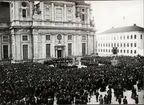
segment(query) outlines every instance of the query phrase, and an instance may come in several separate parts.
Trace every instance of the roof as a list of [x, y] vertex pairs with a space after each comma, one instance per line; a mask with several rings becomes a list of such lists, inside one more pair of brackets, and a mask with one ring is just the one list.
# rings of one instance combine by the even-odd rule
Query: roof
[[[60, 0], [62, 1], [71, 2], [75, 2], [77, 6], [78, 5], [91, 5], [89, 3], [85, 3], [85, 1], [83, 0]], [[50, 0], [47, 1], [48, 0], [44, 1], [45, 3], [51, 1]], [[57, 1], [59, 0], [55, 0], [56, 2]], [[51, 0], [52, 1], [54, 1], [54, 0]]]
[[144, 31], [144, 28], [142, 27], [140, 27], [135, 24], [132, 26], [120, 27], [116, 28], [112, 28], [108, 30], [101, 33], [99, 34], [103, 34], [114, 33], [120, 33], [125, 32], [138, 31]]

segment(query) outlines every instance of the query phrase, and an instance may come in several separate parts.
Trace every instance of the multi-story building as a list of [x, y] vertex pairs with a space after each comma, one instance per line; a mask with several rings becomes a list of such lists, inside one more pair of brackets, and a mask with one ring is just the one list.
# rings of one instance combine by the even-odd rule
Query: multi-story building
[[129, 56], [134, 56], [139, 55], [144, 56], [144, 28], [140, 27], [135, 24], [133, 26], [121, 27], [116, 28], [112, 28], [108, 30], [97, 35], [96, 34], [97, 50], [98, 55], [103, 56], [111, 56], [113, 54], [112, 51], [113, 48], [117, 48], [118, 50], [118, 55]]
[[95, 46], [94, 42], [95, 36], [94, 23], [91, 17], [91, 13], [90, 4], [84, 2], [84, 1], [69, 0], [57, 1], [49, 0], [47, 1], [42, 1], [36, 4], [30, 1], [21, 1], [1, 2], [0, 5], [1, 10], [0, 23], [0, 60], [5, 60], [9, 59], [13, 62], [17, 62], [30, 60], [35, 61], [42, 61], [46, 60], [50, 58], [69, 57], [83, 56], [93, 54]]

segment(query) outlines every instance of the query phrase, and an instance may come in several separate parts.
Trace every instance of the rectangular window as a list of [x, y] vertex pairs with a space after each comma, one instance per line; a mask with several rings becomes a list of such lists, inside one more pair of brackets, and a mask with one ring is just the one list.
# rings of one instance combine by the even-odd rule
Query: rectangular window
[[124, 52], [125, 54], [125, 49]]
[[22, 9], [22, 14], [23, 18], [26, 18], [26, 9]]
[[85, 21], [85, 14], [82, 14], [81, 17], [82, 21]]
[[127, 43], [127, 47], [129, 47], [129, 43]]
[[86, 54], [86, 43], [82, 43], [82, 56], [85, 56]]
[[7, 35], [3, 36], [3, 42], [9, 42], [9, 36], [5, 36]]
[[136, 50], [134, 50], [135, 55], [136, 54]]
[[136, 48], [136, 43], [134, 45]]
[[133, 53], [132, 49], [131, 52], [132, 53]]
[[72, 40], [72, 35], [68, 35], [68, 40]]
[[133, 47], [133, 43], [131, 43], [131, 47]]
[[125, 44], [124, 42], [124, 46], [125, 48]]
[[72, 43], [68, 43], [68, 56], [71, 56], [72, 54]]
[[24, 60], [28, 59], [28, 45], [23, 45], [23, 58]]
[[133, 39], [133, 35], [131, 35], [131, 39]]
[[3, 59], [8, 59], [8, 45], [3, 45]]
[[63, 18], [62, 13], [62, 8], [56, 8], [56, 12], [55, 17], [56, 15], [56, 21], [62, 21], [62, 16]]
[[27, 41], [28, 40], [28, 36], [27, 35], [23, 35], [22, 37], [22, 41]]
[[134, 39], [136, 39], [136, 35], [134, 35]]
[[47, 58], [50, 57], [50, 44], [46, 44], [46, 56]]
[[140, 36], [140, 39], [142, 39], [142, 33]]
[[46, 35], [46, 40], [50, 40], [50, 35]]

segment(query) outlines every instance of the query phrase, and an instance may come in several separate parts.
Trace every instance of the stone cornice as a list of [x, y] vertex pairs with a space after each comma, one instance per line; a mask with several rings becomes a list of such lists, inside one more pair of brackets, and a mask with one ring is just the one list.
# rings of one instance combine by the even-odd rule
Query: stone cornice
[[22, 28], [29, 29], [55, 29], [53, 30], [58, 29], [62, 29], [67, 30], [65, 29], [70, 30], [77, 30], [90, 31], [94, 31], [94, 29], [93, 28], [89, 28], [77, 27], [62, 27], [48, 26], [32, 26], [34, 27], [28, 26], [14, 26], [12, 27], [11, 28], [11, 29], [15, 28], [19, 28], [24, 29]]

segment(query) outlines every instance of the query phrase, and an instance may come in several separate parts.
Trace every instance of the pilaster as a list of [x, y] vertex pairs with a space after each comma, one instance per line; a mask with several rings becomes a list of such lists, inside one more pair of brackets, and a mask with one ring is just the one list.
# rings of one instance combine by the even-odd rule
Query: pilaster
[[65, 3], [64, 6], [64, 21], [67, 21], [67, 7]]
[[40, 3], [41, 11], [41, 17], [43, 21], [44, 19], [44, 2], [42, 2]]
[[39, 45], [38, 40], [38, 34], [34, 34], [33, 37], [33, 41], [34, 45], [33, 43], [34, 51], [34, 58], [32, 59], [38, 59], [39, 58], [38, 49], [39, 46], [38, 43]]
[[53, 1], [51, 5], [52, 7], [52, 12], [51, 13], [52, 17], [52, 21], [56, 20], [55, 19], [54, 15], [55, 9], [54, 8], [54, 4]]
[[87, 22], [89, 25], [90, 21], [90, 8], [87, 8]]
[[74, 4], [73, 7], [73, 22], [76, 22], [76, 8]]

